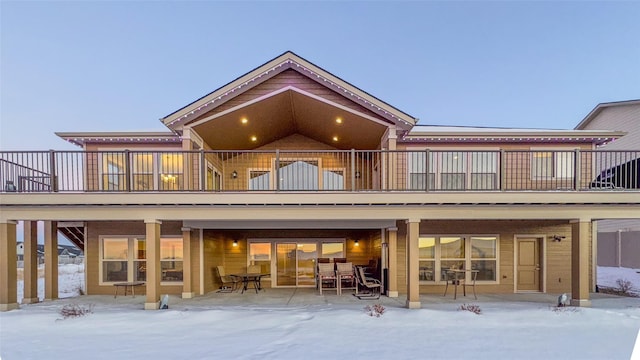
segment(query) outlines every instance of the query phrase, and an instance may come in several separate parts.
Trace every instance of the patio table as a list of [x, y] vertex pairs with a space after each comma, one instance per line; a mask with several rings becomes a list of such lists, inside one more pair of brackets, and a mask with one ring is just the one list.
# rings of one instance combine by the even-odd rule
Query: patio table
[[132, 297], [135, 297], [135, 292], [134, 287], [139, 286], [145, 285], [145, 282], [141, 281], [136, 281], [134, 282], [128, 282], [114, 283], [113, 285], [115, 288], [114, 298], [118, 297], [117, 296], [118, 288], [120, 287], [124, 287], [124, 296], [128, 295], [127, 294], [127, 288], [131, 289]]
[[261, 283], [261, 278], [270, 274], [256, 273], [238, 273], [236, 274], [230, 274], [230, 276], [240, 278], [243, 283], [243, 288], [241, 293], [244, 293], [248, 288], [249, 282], [253, 282], [256, 293], [260, 290], [262, 290]]
[[[476, 278], [479, 270], [452, 269], [451, 269], [446, 270], [447, 275], [447, 279], [444, 296], [446, 296], [447, 291], [450, 279], [454, 288], [454, 299], [458, 298], [457, 297], [457, 289], [458, 285], [461, 285], [463, 290], [463, 296], [466, 296], [466, 286], [468, 286], [466, 283], [466, 273], [471, 273], [472, 282], [471, 286], [473, 287], [474, 298], [477, 299], [475, 288]], [[449, 275], [452, 275], [452, 279], [449, 278]]]

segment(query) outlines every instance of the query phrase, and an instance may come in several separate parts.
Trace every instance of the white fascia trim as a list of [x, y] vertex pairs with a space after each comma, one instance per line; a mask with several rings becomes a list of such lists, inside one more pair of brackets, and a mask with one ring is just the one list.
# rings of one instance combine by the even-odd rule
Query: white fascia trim
[[290, 85], [246, 102], [239, 105], [189, 124], [184, 127], [187, 128], [192, 128], [194, 127], [223, 116], [256, 103], [280, 94], [286, 91], [292, 91], [311, 98], [355, 115], [361, 117], [365, 118], [376, 123], [388, 127], [396, 125], [394, 125], [360, 112], [310, 93]]

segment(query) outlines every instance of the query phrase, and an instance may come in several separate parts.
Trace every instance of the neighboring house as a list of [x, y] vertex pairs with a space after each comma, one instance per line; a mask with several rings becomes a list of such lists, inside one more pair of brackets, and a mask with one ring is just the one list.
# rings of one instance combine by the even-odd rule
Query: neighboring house
[[[80, 147], [81, 151], [0, 152], [0, 182], [12, 184], [0, 194], [0, 257], [16, 256], [3, 252], [15, 231], [14, 221], [45, 221], [45, 246], [55, 244], [56, 229], [63, 223], [72, 223], [85, 250], [86, 294], [112, 294], [114, 282], [145, 281], [146, 309], [157, 309], [160, 294], [181, 294], [186, 298], [215, 291], [222, 285], [215, 269], [222, 265], [228, 274], [246, 272], [250, 266], [268, 275], [262, 285], [274, 288], [316, 288], [315, 266], [318, 258], [344, 258], [356, 265], [368, 265], [382, 281], [388, 297], [406, 296], [407, 308], [420, 308], [420, 295], [442, 296], [451, 268], [473, 270], [477, 276], [477, 293], [491, 294], [528, 292], [571, 293], [575, 305], [589, 305], [589, 292], [595, 288], [591, 228], [593, 219], [640, 217], [640, 191], [614, 192], [590, 186], [597, 176], [593, 164], [607, 162], [595, 148], [625, 135], [621, 132], [602, 130], [552, 130], [427, 126], [417, 125], [417, 119], [288, 51], [161, 119], [168, 132], [57, 133], [60, 137]], [[0, 282], [0, 310], [16, 307], [12, 282]], [[56, 287], [54, 276], [44, 289]], [[471, 270], [463, 275], [468, 282], [473, 279]]]
[[[627, 132], [625, 136], [613, 142], [599, 146], [599, 150], [609, 151], [621, 157], [615, 161], [616, 165], [631, 162], [631, 166], [624, 169], [624, 175], [628, 175], [637, 180], [637, 175], [640, 170], [640, 100], [631, 100], [615, 102], [603, 103], [599, 104], [576, 126], [576, 130], [610, 130]], [[598, 265], [605, 266], [620, 266], [632, 268], [640, 268], [640, 219], [630, 219], [602, 220], [597, 222], [598, 246]], [[620, 187], [638, 186], [626, 180]]]
[[[80, 259], [84, 258], [82, 251], [75, 246], [71, 245], [62, 245], [58, 244], [58, 263], [73, 262], [69, 260]], [[18, 241], [16, 248], [17, 259], [20, 263], [24, 261], [24, 242]], [[44, 245], [38, 243], [36, 252], [37, 254], [37, 260], [38, 264], [44, 264]]]

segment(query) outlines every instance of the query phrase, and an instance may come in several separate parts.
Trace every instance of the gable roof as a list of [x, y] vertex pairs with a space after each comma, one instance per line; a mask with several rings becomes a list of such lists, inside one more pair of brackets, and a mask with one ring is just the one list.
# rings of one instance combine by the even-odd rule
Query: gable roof
[[407, 130], [417, 123], [416, 118], [400, 110], [330, 73], [290, 51], [288, 51], [273, 59], [195, 101], [160, 119], [166, 126], [175, 131], [179, 126], [188, 122], [200, 115], [222, 104], [247, 90], [288, 69], [292, 69], [320, 83], [338, 93], [370, 110]]
[[600, 112], [607, 108], [621, 106], [636, 105], [640, 105], [640, 98], [635, 100], [630, 100], [613, 102], [601, 103], [596, 106], [575, 128], [576, 130], [580, 130], [585, 128], [595, 117], [597, 117]]

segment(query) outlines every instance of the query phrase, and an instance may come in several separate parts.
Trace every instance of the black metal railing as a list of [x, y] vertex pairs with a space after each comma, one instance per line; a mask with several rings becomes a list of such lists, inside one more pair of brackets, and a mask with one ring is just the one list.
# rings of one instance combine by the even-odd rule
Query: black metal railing
[[504, 150], [488, 151], [422, 150], [418, 151], [352, 150], [319, 151], [303, 150], [205, 151], [52, 151], [0, 152], [0, 183], [2, 192], [157, 192], [193, 191], [208, 192], [240, 192], [259, 191], [264, 192], [327, 191], [338, 192], [405, 191], [416, 192], [445, 191], [590, 191], [619, 190], [640, 191], [640, 151], [546, 150]]

